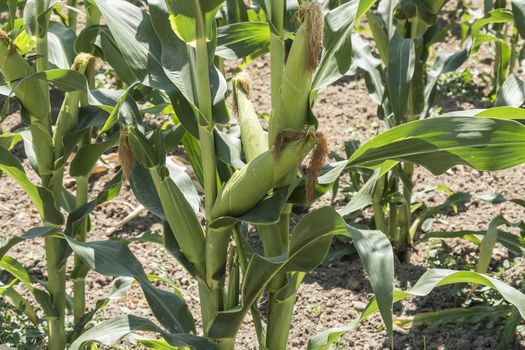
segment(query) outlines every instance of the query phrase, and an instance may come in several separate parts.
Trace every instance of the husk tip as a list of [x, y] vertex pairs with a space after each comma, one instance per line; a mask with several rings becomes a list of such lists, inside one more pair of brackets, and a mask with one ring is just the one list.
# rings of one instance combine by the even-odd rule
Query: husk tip
[[251, 81], [249, 75], [245, 72], [241, 72], [232, 79], [232, 87], [233, 91], [232, 98], [232, 107], [235, 112], [239, 111], [238, 110], [237, 92], [238, 90], [244, 94], [249, 97], [251, 88]]
[[324, 17], [321, 5], [315, 1], [311, 1], [303, 4], [301, 6], [298, 13], [299, 18], [302, 23], [306, 24], [308, 33], [307, 68], [312, 71], [316, 69], [320, 59], [323, 42]]

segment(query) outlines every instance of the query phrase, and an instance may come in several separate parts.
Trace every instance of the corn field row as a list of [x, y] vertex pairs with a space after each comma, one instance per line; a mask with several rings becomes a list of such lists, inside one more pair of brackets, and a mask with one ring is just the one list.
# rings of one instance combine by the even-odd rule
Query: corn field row
[[[0, 131], [0, 175], [12, 178], [29, 198], [41, 224], [15, 236], [0, 231], [0, 273], [0, 298], [35, 325], [43, 324], [44, 342], [33, 347], [54, 350], [98, 349], [100, 345], [114, 346], [134, 334], [136, 347], [154, 349], [241, 349], [236, 337], [248, 316], [260, 350], [286, 350], [299, 289], [306, 275], [318, 267], [339, 242], [350, 243], [358, 255], [374, 293], [363, 312], [349, 324], [327, 329], [309, 338], [307, 350], [331, 349], [371, 315], [380, 314], [387, 339], [393, 345], [394, 325], [401, 321], [393, 313], [393, 303], [415, 296], [423, 298], [439, 286], [467, 283], [469, 296], [481, 288], [492, 289], [501, 299], [500, 305], [483, 305], [483, 314], [501, 315], [501, 348], [510, 348], [525, 318], [525, 293], [500, 279], [490, 268], [497, 243], [519, 258], [525, 253], [525, 223], [494, 216], [487, 230], [429, 232], [428, 225], [437, 214], [463, 206], [473, 198], [469, 193], [449, 193], [446, 202], [434, 207], [423, 204], [414, 191], [416, 167], [423, 167], [438, 176], [459, 165], [488, 173], [525, 164], [525, 75], [525, 0], [484, 0], [481, 11], [473, 10], [469, 1], [417, 0], [0, 0], [0, 121], [19, 110], [21, 128]], [[362, 144], [349, 138], [344, 156], [329, 151], [329, 139], [313, 110], [321, 92], [349, 76], [363, 80], [384, 131]], [[473, 270], [428, 269], [411, 289], [395, 289], [394, 260], [409, 263], [415, 244], [427, 239], [465, 238], [479, 247]], [[92, 214], [97, 208], [115, 200], [124, 185], [129, 185], [139, 203], [162, 222], [162, 231], [130, 239], [92, 240]], [[483, 55], [490, 55], [491, 73], [474, 79], [484, 92], [489, 108], [441, 112], [439, 85], [448, 77]], [[138, 241], [166, 251], [198, 286], [200, 314], [193, 314], [179, 288], [161, 288], [154, 282], [160, 278], [147, 273], [129, 246]], [[133, 284], [140, 287], [153, 319], [127, 314], [104, 320], [98, 317], [118, 293], [124, 293]], [[250, 76], [250, 65], [265, 59], [270, 63], [270, 114], [257, 114], [250, 87], [259, 83]], [[27, 240], [42, 241], [45, 251], [45, 279], [38, 278], [10, 253], [13, 247]], [[110, 152], [118, 152], [119, 164], [114, 177], [97, 192], [90, 187], [98, 161]], [[87, 274], [115, 277], [112, 293], [92, 306], [88, 301]], [[465, 307], [425, 315], [437, 321], [454, 314], [461, 320], [479, 309]], [[175, 151], [189, 163], [185, 170], [171, 160]], [[525, 198], [497, 198], [525, 208]], [[440, 49], [454, 42], [462, 49], [448, 54]], [[163, 117], [167, 121], [153, 127], [147, 120]], [[110, 76], [111, 84], [100, 84], [99, 74]], [[453, 13], [457, 21], [446, 21], [445, 11]], [[254, 234], [263, 249], [253, 247]], [[68, 179], [74, 179], [74, 188], [65, 185]], [[343, 206], [335, 198], [347, 198]]]

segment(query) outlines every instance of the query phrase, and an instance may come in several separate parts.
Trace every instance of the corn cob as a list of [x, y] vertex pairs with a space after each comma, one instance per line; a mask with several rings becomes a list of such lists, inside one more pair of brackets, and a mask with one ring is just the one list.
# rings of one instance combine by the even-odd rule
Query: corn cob
[[268, 192], [298, 167], [303, 159], [313, 147], [315, 143], [315, 138], [303, 132], [303, 137], [276, 148], [267, 151], [261, 154], [251, 161], [242, 169], [236, 172], [225, 185], [219, 194], [212, 211], [212, 217], [217, 218], [223, 216], [237, 216], [243, 214], [255, 205], [266, 196]]
[[289, 54], [284, 70], [280, 89], [281, 101], [279, 110], [272, 111], [273, 113], [270, 123], [269, 132], [269, 144], [273, 144], [278, 134], [285, 129], [296, 130], [303, 130], [306, 123], [309, 111], [309, 98], [313, 76], [318, 62], [322, 46], [323, 20], [322, 11], [318, 3], [313, 2], [303, 6], [299, 12], [299, 17], [303, 21], [297, 33]]

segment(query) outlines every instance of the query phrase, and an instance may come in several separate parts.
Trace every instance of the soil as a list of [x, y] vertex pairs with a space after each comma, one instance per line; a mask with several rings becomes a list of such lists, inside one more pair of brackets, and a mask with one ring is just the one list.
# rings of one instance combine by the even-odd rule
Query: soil
[[[353, 252], [340, 261], [321, 266], [307, 276], [299, 291], [288, 349], [305, 349], [309, 337], [330, 327], [348, 324], [362, 311], [371, 297], [372, 291], [357, 255]], [[315, 108], [321, 129], [328, 137], [331, 149], [338, 154], [344, 154], [344, 143], [352, 138], [364, 142], [383, 130], [381, 122], [377, 117], [376, 106], [368, 95], [362, 76], [358, 75], [341, 80], [321, 93]], [[504, 319], [493, 322], [482, 321], [415, 327], [411, 329], [395, 328], [394, 349], [498, 349], [498, 333], [504, 325]], [[507, 198], [525, 198], [525, 166], [489, 173], [475, 171], [459, 165], [440, 176], [435, 176], [418, 166], [415, 176], [415, 192], [443, 185], [455, 192], [461, 191], [477, 195], [500, 193]], [[445, 241], [417, 243], [408, 262], [395, 262], [396, 288], [409, 289], [429, 267], [460, 268], [475, 261], [478, 247], [466, 240], [455, 239]], [[132, 238], [149, 231], [161, 231], [159, 219], [145, 211], [121, 228], [114, 225], [139, 206], [126, 183], [117, 199], [97, 208], [92, 215], [92, 229], [88, 240], [103, 240], [111, 237]], [[457, 213], [449, 212], [435, 217], [432, 230], [485, 230], [492, 219], [501, 214], [513, 222], [525, 219], [524, 208], [508, 202], [494, 205], [475, 198]], [[6, 175], [0, 178], [0, 236], [2, 240], [19, 235], [25, 230], [40, 224], [37, 214], [22, 190]], [[179, 287], [196, 318], [199, 318], [197, 285], [164, 250], [151, 243], [134, 243], [129, 245], [148, 273], [169, 277]], [[458, 293], [458, 287], [440, 287], [425, 298], [412, 298], [397, 304], [394, 311], [397, 316], [408, 316], [427, 311], [436, 311], [465, 305], [465, 293]], [[345, 336], [338, 349], [387, 349], [391, 347], [378, 315], [374, 316], [355, 331]], [[97, 322], [123, 313], [153, 318], [138, 286], [134, 286], [123, 298], [114, 301], [98, 315]], [[269, 113], [269, 65], [266, 57], [251, 64], [248, 70], [253, 82], [251, 95], [258, 113]], [[9, 254], [18, 259], [37, 278], [45, 278], [46, 271], [42, 238], [16, 245]], [[497, 244], [490, 271], [498, 272], [509, 260], [512, 265], [498, 276], [507, 282], [520, 286], [523, 279], [524, 266], [521, 259], [516, 259], [501, 245]], [[98, 299], [104, 298], [110, 290], [113, 279], [90, 272], [87, 281], [88, 307], [93, 307]], [[443, 112], [486, 106], [487, 102], [468, 94], [460, 103], [444, 96], [441, 101]], [[249, 316], [238, 337], [237, 349], [257, 349], [257, 343]], [[109, 168], [89, 180], [93, 197], [116, 172]], [[2, 131], [14, 130], [21, 127], [19, 113], [13, 113], [0, 124]], [[423, 202], [430, 206], [442, 203], [446, 198], [443, 193], [432, 191], [420, 196]], [[475, 58], [469, 65], [461, 68], [473, 71], [490, 71], [490, 61]], [[513, 347], [517, 349], [525, 348], [525, 334], [519, 334]], [[25, 159], [23, 164], [31, 178], [37, 183], [37, 178]], [[23, 148], [17, 147], [14, 152], [24, 160]], [[317, 206], [330, 204], [327, 195]], [[458, 46], [448, 45], [439, 49], [456, 50]], [[68, 181], [69, 190], [74, 190], [75, 184], [73, 179]], [[481, 52], [480, 57], [491, 54]], [[337, 202], [343, 204], [347, 197]]]

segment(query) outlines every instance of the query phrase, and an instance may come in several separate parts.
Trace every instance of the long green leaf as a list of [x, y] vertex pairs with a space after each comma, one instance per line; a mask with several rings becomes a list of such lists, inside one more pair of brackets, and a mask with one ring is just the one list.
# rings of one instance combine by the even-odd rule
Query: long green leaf
[[378, 303], [380, 312], [385, 324], [389, 338], [393, 340], [393, 301], [392, 303], [394, 288], [394, 261], [393, 250], [389, 240], [385, 234], [379, 231], [361, 230], [347, 226], [348, 231], [356, 248], [363, 264]]
[[512, 13], [514, 17], [514, 21], [516, 26], [517, 27], [520, 34], [524, 39], [525, 37], [525, 0], [513, 0], [511, 1], [512, 9]]
[[220, 27], [218, 30], [216, 55], [226, 59], [234, 59], [245, 58], [249, 56], [257, 56], [267, 51], [270, 40], [270, 30], [268, 24], [264, 22], [242, 22]]
[[388, 53], [388, 92], [390, 104], [394, 114], [398, 120], [403, 120], [407, 108], [410, 85], [415, 69], [415, 45], [413, 40], [409, 38], [403, 38], [397, 32], [392, 38], [389, 44]]
[[81, 258], [90, 268], [99, 273], [106, 276], [133, 277], [139, 282], [149, 305], [153, 313], [162, 325], [172, 332], [179, 333], [195, 333], [195, 326], [193, 318], [184, 300], [176, 294], [156, 288], [151, 284], [140, 263], [125, 244], [114, 241], [83, 242], [77, 241], [65, 235], [66, 240], [77, 256]]
[[179, 333], [171, 334], [164, 331], [148, 319], [130, 315], [124, 315], [103, 322], [87, 331], [74, 341], [69, 348], [69, 350], [80, 350], [85, 343], [96, 343], [110, 346], [116, 344], [119, 340], [128, 335], [134, 334], [136, 332], [151, 332], [160, 334], [169, 344], [178, 347], [189, 347], [198, 350], [215, 350], [217, 347], [205, 338], [200, 337], [185, 333]]
[[53, 226], [45, 226], [43, 227], [38, 227], [30, 229], [22, 234], [23, 235], [13, 237], [7, 241], [7, 243], [0, 247], [0, 259], [14, 246], [19, 243], [27, 240], [31, 240], [51, 233], [55, 233], [57, 231], [57, 227]]
[[51, 224], [61, 225], [64, 221], [64, 219], [58, 208], [56, 207], [55, 200], [52, 193], [47, 189], [35, 185], [30, 181], [18, 159], [5, 148], [0, 145], [0, 170], [6, 173], [10, 176], [22, 187], [33, 203], [42, 218], [46, 218]]
[[327, 13], [325, 17], [324, 51], [312, 85], [312, 91], [318, 91], [334, 82], [346, 74], [349, 70], [351, 66], [352, 48], [352, 41], [351, 34], [355, 24], [377, 0], [351, 0], [341, 5]]
[[[516, 289], [492, 277], [475, 272], [438, 269], [431, 269], [424, 273], [413, 288], [407, 291], [395, 291], [393, 300], [396, 302], [412, 296], [426, 296], [437, 287], [457, 283], [470, 283], [484, 285], [498, 291], [505, 300], [517, 308], [522, 318], [525, 318], [525, 295]], [[342, 335], [355, 329], [359, 323], [378, 311], [378, 303], [375, 296], [358, 318], [348, 325], [334, 328], [323, 331], [310, 338], [308, 346], [308, 350], [324, 350], [339, 339]]]
[[508, 168], [525, 162], [525, 126], [513, 121], [497, 119], [458, 117], [442, 117], [411, 122], [391, 129], [378, 136], [364, 145], [354, 153], [348, 162], [349, 165], [362, 166], [376, 166], [386, 160], [407, 161], [422, 165], [435, 174], [440, 174], [447, 170], [454, 165], [463, 164], [471, 166], [478, 170], [496, 170]]

